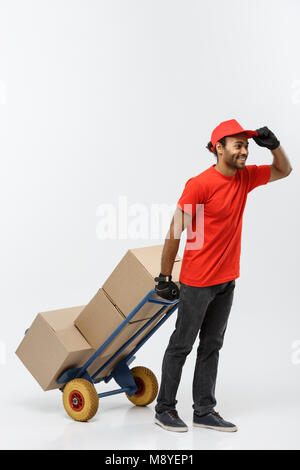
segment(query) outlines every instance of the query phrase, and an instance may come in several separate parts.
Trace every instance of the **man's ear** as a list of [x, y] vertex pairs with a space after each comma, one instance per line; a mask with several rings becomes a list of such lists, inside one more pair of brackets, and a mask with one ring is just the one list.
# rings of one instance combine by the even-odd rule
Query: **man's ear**
[[221, 151], [222, 151], [222, 145], [219, 141], [216, 145], [217, 154], [218, 153]]

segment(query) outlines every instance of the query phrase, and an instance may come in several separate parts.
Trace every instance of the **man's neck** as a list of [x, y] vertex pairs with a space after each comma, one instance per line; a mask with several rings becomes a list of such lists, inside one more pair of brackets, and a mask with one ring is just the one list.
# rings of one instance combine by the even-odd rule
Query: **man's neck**
[[237, 170], [235, 168], [231, 168], [229, 167], [225, 164], [221, 162], [218, 162], [215, 166], [214, 168], [218, 171], [225, 176], [231, 177], [234, 176]]

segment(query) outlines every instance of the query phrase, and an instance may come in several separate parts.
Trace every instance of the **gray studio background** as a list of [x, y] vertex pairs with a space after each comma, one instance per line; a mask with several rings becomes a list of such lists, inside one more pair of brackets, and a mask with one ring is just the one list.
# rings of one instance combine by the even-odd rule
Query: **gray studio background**
[[[218, 0], [175, 0], [0, 1], [0, 45], [1, 263], [1, 375], [5, 381], [6, 419], [2, 447], [73, 447], [73, 441], [65, 427], [75, 433], [76, 446], [96, 447], [102, 443], [76, 436], [76, 427], [65, 418], [57, 392], [44, 393], [13, 354], [23, 334], [38, 312], [87, 303], [129, 248], [164, 243], [164, 233], [156, 241], [150, 238], [101, 240], [97, 235], [99, 205], [106, 203], [118, 206], [119, 196], [126, 196], [129, 205], [176, 204], [187, 180], [215, 163], [214, 156], [205, 149], [213, 128], [223, 120], [235, 118], [248, 130], [266, 125], [278, 136], [291, 161], [293, 172], [289, 177], [256, 189], [249, 194], [243, 222], [241, 276], [236, 282], [235, 298], [221, 356], [217, 386], [218, 411], [240, 424], [247, 415], [249, 426], [244, 425], [244, 441], [221, 441], [213, 435], [203, 438], [207, 448], [270, 447], [298, 447], [298, 440], [292, 429], [299, 417], [300, 365], [299, 270], [299, 137], [300, 103], [299, 26], [300, 5], [298, 1]], [[162, 357], [175, 322], [175, 315], [140, 351], [135, 364], [150, 367], [159, 379]], [[106, 433], [106, 448], [155, 446], [199, 448], [200, 442], [173, 440], [161, 431], [156, 441], [116, 441]], [[191, 386], [196, 346], [183, 368], [178, 407], [185, 419], [190, 419], [192, 400]], [[250, 141], [248, 164], [272, 164], [272, 153]], [[100, 408], [111, 409], [126, 406], [125, 397], [105, 398]], [[291, 433], [275, 434], [278, 418]], [[258, 422], [269, 429], [259, 437], [248, 429], [257, 429]], [[151, 407], [145, 418], [150, 431], [154, 432]], [[130, 426], [130, 414], [121, 426]], [[101, 426], [100, 414], [93, 429]], [[56, 437], [64, 433], [66, 443]], [[183, 255], [184, 238], [179, 249]], [[137, 429], [142, 434], [142, 422]]]

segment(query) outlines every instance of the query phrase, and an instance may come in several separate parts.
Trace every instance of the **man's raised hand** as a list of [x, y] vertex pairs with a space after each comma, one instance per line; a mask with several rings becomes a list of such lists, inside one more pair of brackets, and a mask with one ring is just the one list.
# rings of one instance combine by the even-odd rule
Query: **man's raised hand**
[[262, 147], [265, 147], [271, 150], [275, 150], [280, 144], [279, 140], [277, 138], [271, 130], [266, 126], [265, 126], [255, 130], [258, 134], [258, 136], [253, 136], [253, 138], [257, 144], [258, 145]]

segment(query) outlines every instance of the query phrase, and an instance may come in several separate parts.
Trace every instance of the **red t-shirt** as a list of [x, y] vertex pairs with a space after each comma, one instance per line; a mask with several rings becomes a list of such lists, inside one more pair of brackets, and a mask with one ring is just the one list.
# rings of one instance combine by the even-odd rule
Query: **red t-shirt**
[[258, 186], [266, 184], [269, 180], [271, 172], [270, 165], [249, 165], [241, 170], [236, 170], [235, 175], [231, 177], [223, 175], [215, 169], [215, 164], [198, 175], [189, 179], [177, 204], [180, 209], [193, 216], [192, 221], [187, 228], [187, 237], [179, 280], [184, 284], [201, 287], [213, 285], [229, 281], [238, 278], [240, 274], [240, 263], [242, 218], [248, 193]]

